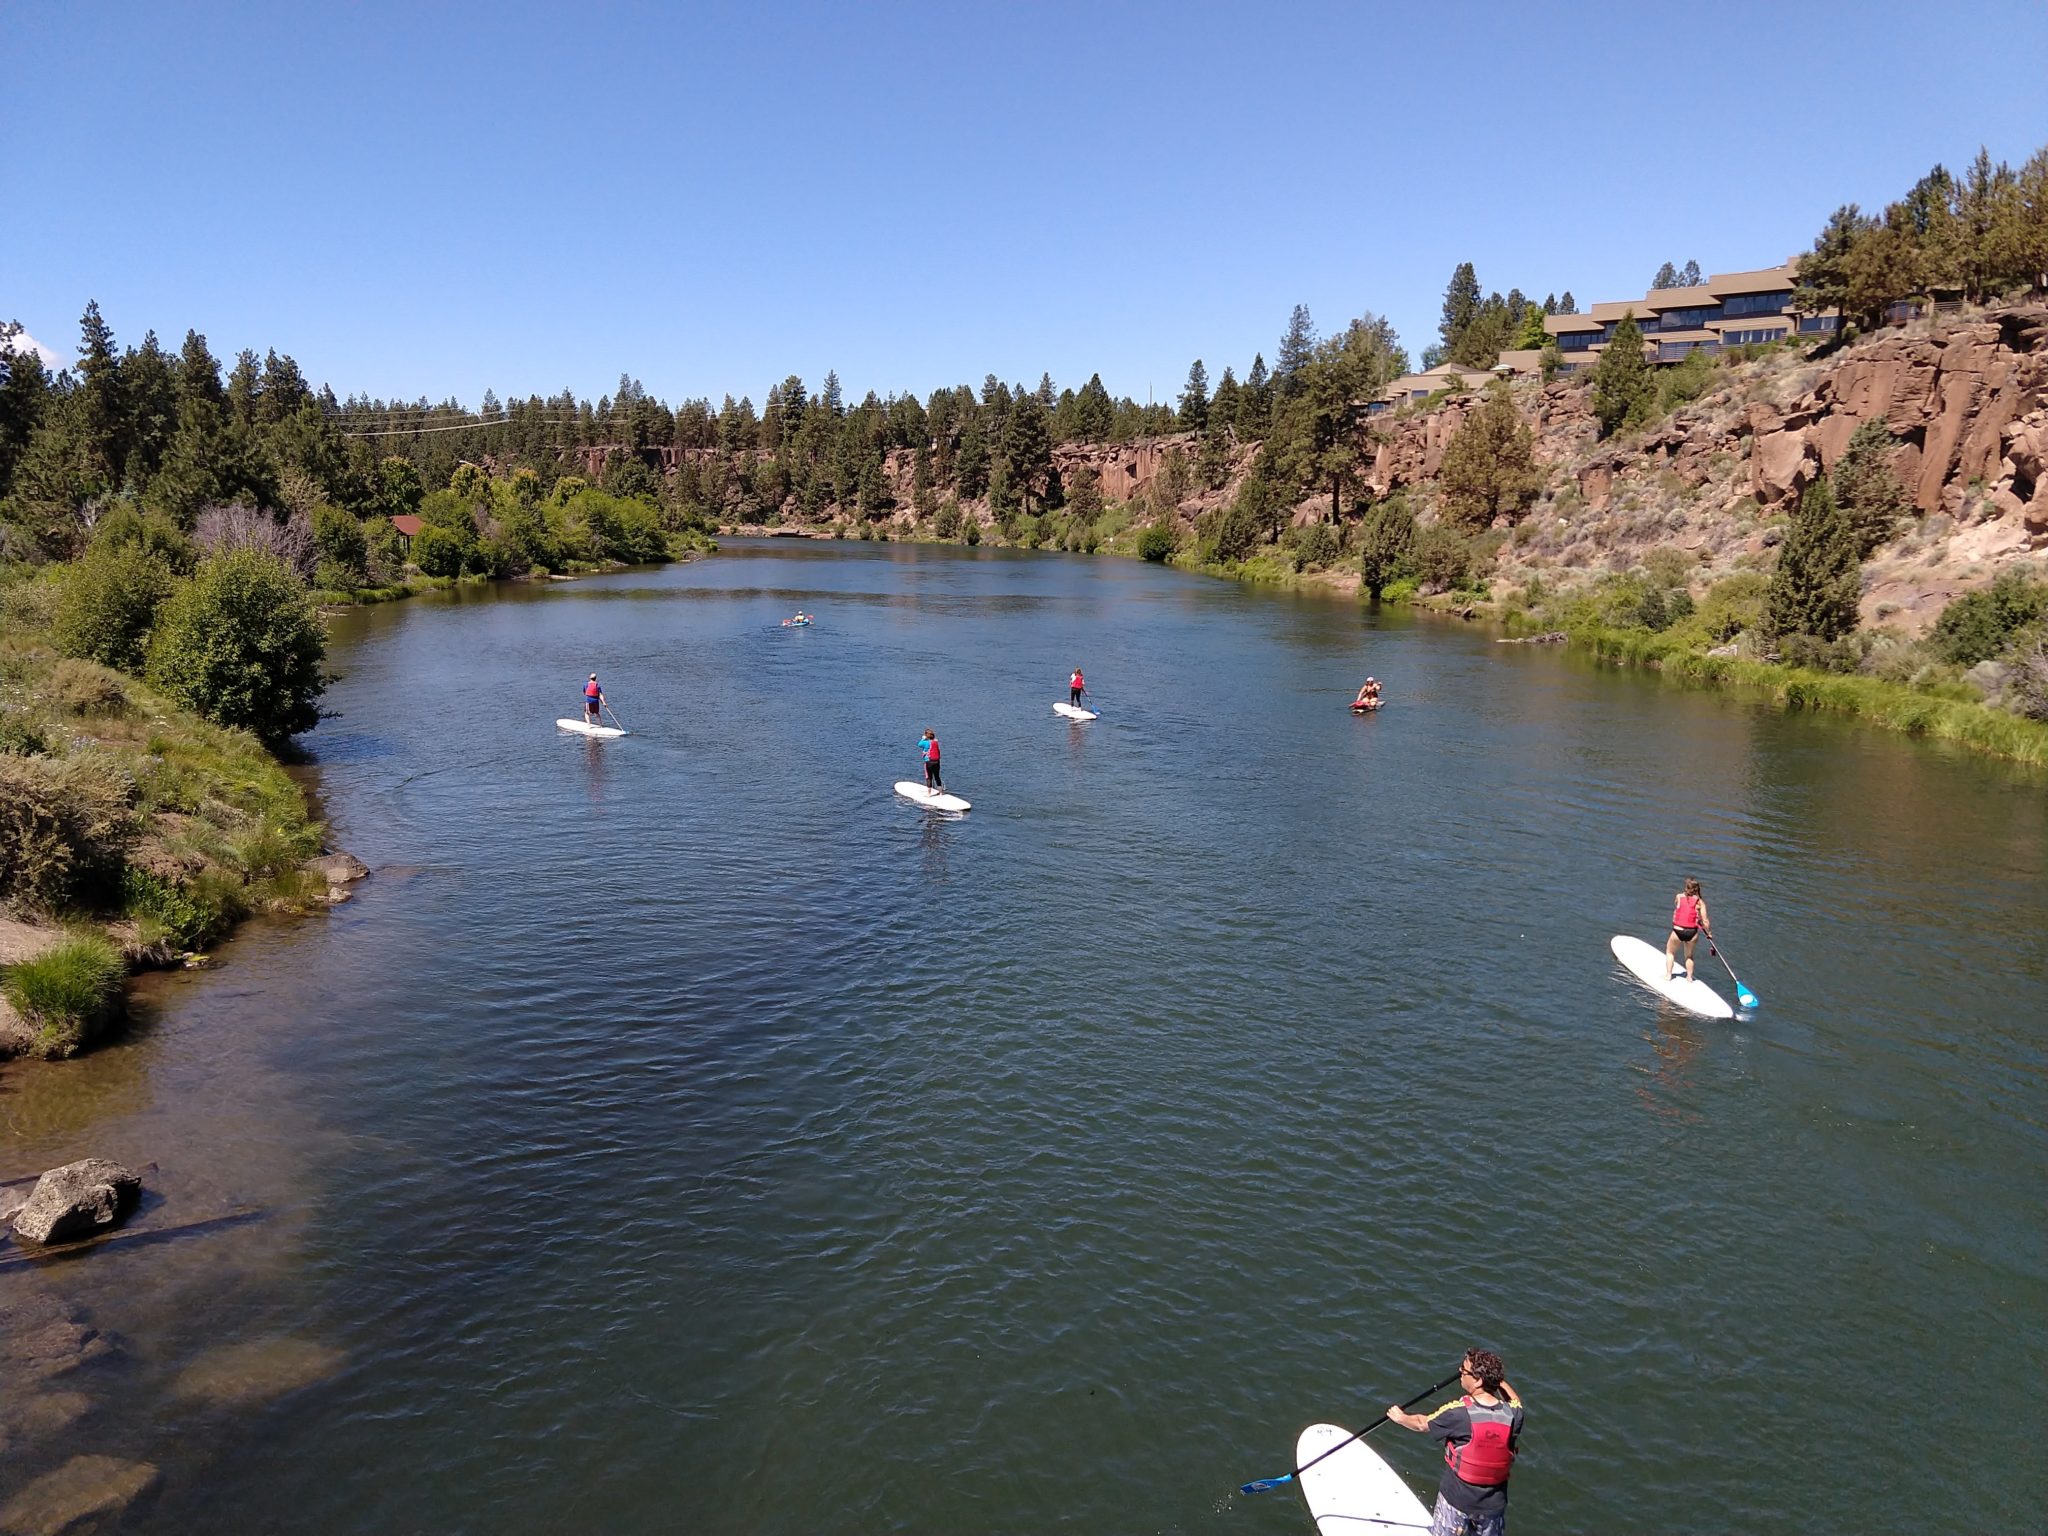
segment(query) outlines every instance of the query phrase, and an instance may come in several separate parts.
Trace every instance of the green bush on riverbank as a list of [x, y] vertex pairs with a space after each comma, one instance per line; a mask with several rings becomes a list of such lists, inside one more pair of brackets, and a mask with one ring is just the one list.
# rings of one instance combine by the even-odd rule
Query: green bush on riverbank
[[0, 969], [0, 990], [31, 1030], [30, 1052], [45, 1058], [70, 1057], [86, 1044], [120, 1013], [121, 987], [128, 968], [119, 950], [103, 936], [76, 933], [30, 959]]

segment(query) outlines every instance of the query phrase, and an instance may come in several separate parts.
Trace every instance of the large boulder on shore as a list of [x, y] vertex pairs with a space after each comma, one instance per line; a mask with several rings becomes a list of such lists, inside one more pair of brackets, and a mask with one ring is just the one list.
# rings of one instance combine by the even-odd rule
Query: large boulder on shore
[[116, 1225], [134, 1208], [142, 1185], [138, 1174], [108, 1160], [90, 1158], [44, 1172], [25, 1204], [13, 1215], [14, 1232], [29, 1242], [48, 1244], [88, 1236]]

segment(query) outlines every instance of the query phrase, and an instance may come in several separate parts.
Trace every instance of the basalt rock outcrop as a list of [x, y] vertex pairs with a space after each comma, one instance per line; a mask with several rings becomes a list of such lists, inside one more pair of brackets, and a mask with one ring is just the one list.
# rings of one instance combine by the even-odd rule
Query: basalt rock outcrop
[[28, 1242], [43, 1245], [68, 1241], [114, 1227], [134, 1209], [142, 1187], [139, 1175], [109, 1160], [90, 1158], [44, 1172], [25, 1203], [11, 1215], [15, 1233]]

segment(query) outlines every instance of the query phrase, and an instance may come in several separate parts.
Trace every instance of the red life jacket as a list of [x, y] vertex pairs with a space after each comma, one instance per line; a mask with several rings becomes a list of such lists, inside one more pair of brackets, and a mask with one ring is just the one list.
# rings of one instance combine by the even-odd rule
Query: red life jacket
[[1461, 1398], [1470, 1418], [1472, 1433], [1470, 1439], [1460, 1445], [1447, 1445], [1445, 1455], [1446, 1465], [1464, 1482], [1478, 1486], [1494, 1486], [1507, 1484], [1515, 1451], [1511, 1442], [1514, 1414], [1514, 1406], [1505, 1401], [1483, 1406], [1468, 1395]]
[[1084, 688], [1084, 682], [1082, 673], [1077, 669], [1073, 674], [1070, 680], [1070, 687], [1078, 689]]
[[584, 696], [590, 700], [595, 700], [600, 696], [601, 690], [597, 682], [593, 680], [587, 683], [584, 690]]
[[1673, 928], [1698, 928], [1700, 921], [1700, 898], [1689, 895], [1682, 895], [1675, 905], [1672, 923]]
[[926, 761], [934, 763], [939, 762], [941, 756], [939, 743], [936, 738], [930, 738], [925, 744], [924, 756]]

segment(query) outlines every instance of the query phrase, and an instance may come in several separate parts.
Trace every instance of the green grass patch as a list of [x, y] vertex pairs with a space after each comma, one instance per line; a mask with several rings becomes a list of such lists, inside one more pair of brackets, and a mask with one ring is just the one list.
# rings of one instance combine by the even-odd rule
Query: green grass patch
[[[1711, 656], [1688, 646], [1684, 638], [1640, 630], [1566, 624], [1572, 646], [1603, 661], [1652, 670], [1669, 680], [1690, 685], [1730, 688], [1766, 698], [1783, 710], [1836, 713], [1906, 734], [1942, 741], [2035, 766], [2048, 766], [2048, 726], [1992, 707], [1868, 676], [1824, 673], [1736, 656]], [[1548, 627], [1539, 620], [1517, 623], [1520, 628]]]
[[119, 1016], [126, 966], [116, 946], [99, 935], [76, 935], [25, 961], [0, 969], [0, 990], [34, 1032], [32, 1052], [51, 1059], [71, 1056]]

